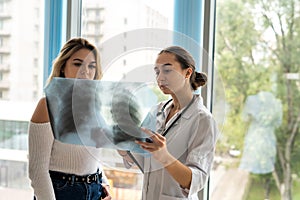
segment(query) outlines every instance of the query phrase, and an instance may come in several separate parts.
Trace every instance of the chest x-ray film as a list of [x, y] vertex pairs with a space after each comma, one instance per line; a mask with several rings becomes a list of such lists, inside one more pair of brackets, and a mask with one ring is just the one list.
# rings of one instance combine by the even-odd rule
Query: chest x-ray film
[[157, 97], [149, 84], [133, 82], [111, 82], [91, 80], [60, 78], [54, 78], [45, 89], [46, 96], [50, 120], [55, 139], [65, 143], [91, 146], [99, 148], [109, 148], [127, 150], [139, 153], [145, 153], [134, 141], [137, 140], [143, 140], [148, 137], [145, 133], [140, 130], [141, 125], [155, 131], [155, 117], [150, 117], [149, 112], [157, 102]]

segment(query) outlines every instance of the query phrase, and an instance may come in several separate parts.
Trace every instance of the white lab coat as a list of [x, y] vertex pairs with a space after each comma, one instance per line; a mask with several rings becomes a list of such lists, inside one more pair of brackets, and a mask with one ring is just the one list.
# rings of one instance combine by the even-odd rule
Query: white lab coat
[[[197, 200], [198, 198], [197, 194], [204, 186], [207, 180], [213, 161], [215, 146], [218, 134], [217, 126], [210, 112], [206, 109], [200, 96], [196, 94], [194, 102], [191, 105], [182, 115], [176, 123], [171, 127], [166, 136], [168, 151], [176, 158], [187, 166], [192, 170], [192, 182], [189, 190], [181, 187], [160, 164], [153, 157], [134, 154], [134, 156], [139, 163], [144, 168], [143, 195], [143, 200], [169, 200], [184, 199]], [[180, 113], [181, 111], [174, 116], [165, 124], [166, 117], [167, 117], [170, 110], [171, 103], [165, 107], [164, 111], [157, 115], [156, 126], [158, 134], [164, 129], [168, 128]], [[163, 106], [166, 102], [163, 102], [158, 105], [156, 110], [160, 111]], [[124, 160], [125, 164], [128, 166], [128, 162]]]

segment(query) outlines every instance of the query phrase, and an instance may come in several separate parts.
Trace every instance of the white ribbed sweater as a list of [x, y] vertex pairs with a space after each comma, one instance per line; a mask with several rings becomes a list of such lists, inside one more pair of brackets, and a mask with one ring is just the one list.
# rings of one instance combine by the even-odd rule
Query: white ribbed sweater
[[[49, 170], [73, 174], [82, 175], [90, 174], [96, 172], [98, 168], [103, 170], [99, 161], [100, 157], [100, 149], [78, 145], [63, 143], [55, 139], [54, 138], [50, 123], [36, 123], [30, 122], [29, 127], [29, 177], [31, 180], [31, 184], [34, 190], [34, 194], [38, 200], [55, 200], [54, 192], [51, 180], [49, 174]], [[109, 184], [103, 172], [103, 184]]]

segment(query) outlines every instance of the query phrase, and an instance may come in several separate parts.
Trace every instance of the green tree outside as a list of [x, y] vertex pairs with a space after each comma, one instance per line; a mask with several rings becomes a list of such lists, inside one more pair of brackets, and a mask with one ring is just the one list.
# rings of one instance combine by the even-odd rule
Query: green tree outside
[[274, 171], [272, 174], [272, 178], [278, 190], [282, 200], [291, 200], [293, 191], [292, 187], [295, 180], [299, 180], [300, 156], [299, 128], [300, 122], [300, 79], [299, 75], [300, 69], [300, 2], [295, 0], [276, 0], [272, 1], [262, 0], [243, 0], [239, 1], [231, 0], [220, 0], [217, 5], [217, 22], [215, 63], [218, 68], [223, 80], [225, 89], [226, 101], [230, 108], [224, 128], [223, 133], [224, 136], [219, 149], [223, 149], [227, 146], [234, 144], [239, 149], [243, 149], [243, 139], [245, 135], [248, 124], [241, 120], [241, 114], [246, 98], [260, 91], [271, 91], [282, 101], [283, 107], [283, 122], [280, 127], [276, 130], [277, 146], [277, 157]]

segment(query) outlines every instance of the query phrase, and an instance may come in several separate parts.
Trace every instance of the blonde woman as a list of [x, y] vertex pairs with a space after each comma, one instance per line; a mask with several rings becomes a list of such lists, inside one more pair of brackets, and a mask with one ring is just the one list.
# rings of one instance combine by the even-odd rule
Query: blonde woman
[[[35, 199], [42, 200], [69, 200], [83, 199], [90, 200], [99, 199], [104, 195], [106, 200], [112, 199], [109, 193], [109, 186], [101, 165], [95, 156], [100, 156], [99, 149], [79, 145], [63, 143], [56, 139], [51, 128], [46, 97], [44, 97], [39, 102], [32, 116], [29, 127], [29, 177], [31, 180], [31, 184], [34, 190]], [[83, 38], [75, 38], [66, 42], [53, 64], [52, 72], [48, 80], [48, 85], [54, 77], [86, 79], [93, 80], [98, 80], [102, 78], [102, 73], [100, 63], [100, 57], [96, 47]]]

